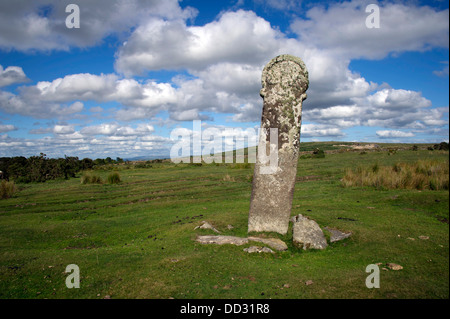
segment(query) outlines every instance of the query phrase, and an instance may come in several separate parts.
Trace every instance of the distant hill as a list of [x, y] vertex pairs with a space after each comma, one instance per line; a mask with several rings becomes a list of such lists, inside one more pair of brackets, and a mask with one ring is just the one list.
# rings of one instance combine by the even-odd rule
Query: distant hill
[[[448, 149], [448, 143], [444, 142], [439, 144], [431, 143], [383, 143], [361, 142], [349, 142], [330, 141], [326, 142], [301, 142], [300, 147], [300, 153], [307, 152], [311, 152], [317, 148], [326, 151], [351, 150], [357, 151], [358, 150], [375, 150], [398, 149], [409, 149], [415, 145], [419, 148], [424, 149], [430, 148], [437, 149]], [[124, 159], [127, 161], [143, 161], [159, 159], [170, 159], [170, 154], [165, 155], [141, 156]], [[245, 158], [249, 155], [255, 155], [257, 148], [256, 146], [244, 148]], [[224, 158], [228, 154], [233, 153], [233, 159], [236, 154], [236, 150], [221, 153]], [[183, 159], [187, 161], [187, 158]]]
[[123, 159], [126, 161], [143, 161], [159, 159], [165, 159], [170, 158], [169, 154], [165, 155], [159, 155], [149, 156], [140, 156], [129, 158]]

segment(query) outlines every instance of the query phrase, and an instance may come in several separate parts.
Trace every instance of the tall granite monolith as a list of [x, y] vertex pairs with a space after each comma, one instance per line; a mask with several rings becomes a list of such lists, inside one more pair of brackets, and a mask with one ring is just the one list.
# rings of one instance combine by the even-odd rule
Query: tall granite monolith
[[257, 157], [253, 178], [253, 185], [249, 215], [248, 232], [277, 232], [281, 234], [286, 234], [288, 229], [297, 169], [300, 139], [302, 104], [306, 97], [306, 91], [309, 85], [308, 72], [304, 63], [300, 58], [289, 55], [280, 55], [269, 62], [265, 67], [262, 73], [262, 87], [260, 94], [263, 99], [263, 107]]

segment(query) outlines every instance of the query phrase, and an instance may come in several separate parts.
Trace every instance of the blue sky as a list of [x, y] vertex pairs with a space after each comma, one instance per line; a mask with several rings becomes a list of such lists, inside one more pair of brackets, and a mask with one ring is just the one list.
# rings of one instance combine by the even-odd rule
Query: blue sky
[[[310, 84], [304, 104], [301, 141], [338, 141], [428, 143], [448, 142], [449, 80], [449, 18], [448, 1], [328, 1], [256, 0], [212, 1], [188, 0], [82, 0], [50, 0], [18, 1], [0, 0], [0, 156], [32, 156], [42, 152], [51, 157], [72, 156], [97, 158], [104, 157], [167, 156], [174, 142], [169, 135], [177, 127], [191, 132], [194, 120], [202, 120], [203, 128], [257, 128], [260, 123], [262, 100], [259, 95], [261, 71], [265, 64], [280, 53], [300, 56], [308, 67]], [[80, 28], [67, 29], [65, 8], [70, 3], [78, 4], [80, 11]], [[371, 2], [379, 6], [380, 28], [367, 28], [365, 21], [369, 14], [364, 10]]]

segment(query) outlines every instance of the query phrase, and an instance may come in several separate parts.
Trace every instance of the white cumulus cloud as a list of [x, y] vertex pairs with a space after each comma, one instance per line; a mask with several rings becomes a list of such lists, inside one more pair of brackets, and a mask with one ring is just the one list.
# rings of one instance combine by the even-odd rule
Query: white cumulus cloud
[[[291, 25], [291, 29], [298, 34], [301, 40], [318, 48], [331, 50], [342, 57], [351, 58], [357, 58], [380, 59], [393, 52], [418, 51], [424, 51], [434, 47], [449, 48], [449, 9], [438, 11], [430, 7], [424, 6], [417, 6], [411, 3], [364, 1], [353, 0], [331, 4], [327, 7], [318, 5], [308, 10], [304, 19], [298, 18]], [[364, 24], [369, 13], [364, 12], [368, 3], [377, 3], [380, 9], [380, 28], [367, 28]]]
[[17, 126], [16, 128], [15, 125], [7, 124], [0, 124], [0, 133], [4, 133], [17, 130]]
[[384, 130], [380, 131], [377, 131], [376, 134], [378, 137], [383, 138], [398, 138], [413, 137], [414, 135], [414, 133], [395, 130]]
[[17, 66], [9, 66], [4, 69], [1, 64], [0, 66], [0, 87], [8, 86], [13, 84], [26, 82], [29, 80], [26, 76], [22, 68]]
[[[134, 27], [143, 23], [151, 18], [174, 19], [187, 19], [194, 18], [197, 13], [195, 9], [188, 7], [182, 10], [177, 0], [80, 0], [76, 1], [70, 0], [42, 0], [24, 1], [0, 1], [0, 48], [24, 51], [37, 50], [41, 51], [60, 50], [68, 50], [73, 47], [88, 47], [99, 43], [106, 37], [113, 34], [117, 35], [126, 34]], [[65, 22], [68, 15], [65, 10], [68, 5], [73, 3], [77, 4], [80, 10], [80, 29], [67, 29]]]

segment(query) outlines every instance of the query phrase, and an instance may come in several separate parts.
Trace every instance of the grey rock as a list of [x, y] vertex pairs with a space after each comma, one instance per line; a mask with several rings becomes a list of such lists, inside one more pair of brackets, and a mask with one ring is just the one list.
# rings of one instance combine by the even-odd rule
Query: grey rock
[[195, 227], [194, 230], [199, 229], [197, 228], [204, 229], [210, 229], [217, 233], [220, 233], [220, 231], [219, 231], [215, 228], [208, 222], [204, 221], [202, 221], [202, 225], [200, 226]]
[[[248, 232], [275, 232], [286, 235], [288, 229], [297, 169], [300, 139], [302, 105], [309, 84], [308, 77], [308, 72], [302, 60], [290, 55], [280, 55], [269, 62], [265, 67], [262, 73], [262, 88], [260, 94], [263, 99], [263, 107], [257, 159], [255, 165], [248, 225]], [[270, 129], [276, 129], [278, 134], [274, 132]]]
[[330, 227], [325, 227], [325, 229], [331, 233], [330, 240], [331, 243], [339, 241], [347, 238], [351, 236], [353, 234], [350, 232], [346, 233], [336, 229], [328, 228]]
[[248, 237], [249, 242], [250, 241], [254, 241], [263, 243], [278, 251], [284, 251], [288, 249], [286, 243], [281, 240], [277, 238], [268, 238], [252, 237]]
[[294, 223], [293, 230], [293, 242], [296, 246], [305, 250], [310, 249], [325, 249], [328, 245], [325, 237], [322, 230], [316, 222], [300, 215], [298, 215]]
[[239, 246], [248, 243], [248, 239], [246, 238], [231, 236], [224, 236], [220, 235], [216, 236], [212, 235], [208, 236], [198, 236], [196, 239], [197, 242], [204, 244], [217, 244], [221, 245], [226, 244], [238, 245]]
[[300, 220], [305, 219], [309, 219], [301, 214], [297, 214], [299, 215], [293, 216], [291, 217], [290, 221], [293, 223], [299, 222]]

